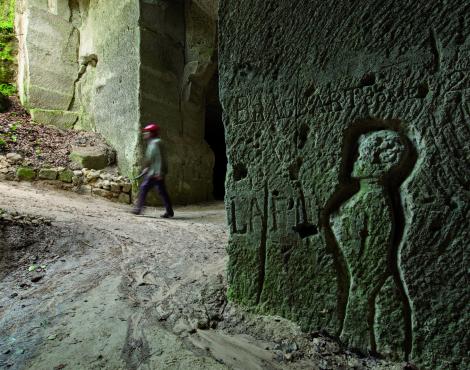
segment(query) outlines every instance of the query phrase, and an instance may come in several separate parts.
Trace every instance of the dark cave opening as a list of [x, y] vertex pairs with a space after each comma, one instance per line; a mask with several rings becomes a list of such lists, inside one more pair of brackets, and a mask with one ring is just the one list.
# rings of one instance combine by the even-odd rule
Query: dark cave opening
[[223, 200], [225, 195], [225, 179], [227, 168], [227, 163], [225, 139], [225, 135], [222, 114], [222, 107], [219, 100], [218, 87], [218, 73], [216, 72], [213, 77], [207, 88], [205, 112], [205, 140], [213, 151], [215, 159], [213, 174], [213, 196], [215, 200]]

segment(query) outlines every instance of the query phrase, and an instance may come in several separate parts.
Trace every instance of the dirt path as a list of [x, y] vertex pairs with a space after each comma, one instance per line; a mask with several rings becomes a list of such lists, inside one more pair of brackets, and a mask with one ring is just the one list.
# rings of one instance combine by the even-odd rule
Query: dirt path
[[[317, 333], [303, 334], [296, 325], [279, 318], [268, 318], [248, 313], [225, 300], [224, 268], [226, 261], [225, 249], [227, 237], [223, 204], [177, 208], [175, 219], [165, 220], [158, 217], [161, 210], [149, 208], [144, 216], [137, 217], [129, 214], [129, 207], [94, 198], [38, 188], [30, 184], [0, 183], [0, 209], [52, 220], [51, 224], [16, 225], [14, 221], [0, 230], [4, 242], [0, 270], [0, 368], [11, 369], [299, 369], [403, 369], [402, 364], [386, 364], [373, 359], [362, 359], [342, 349], [333, 341]], [[45, 267], [37, 271], [28, 271], [31, 265]], [[39, 277], [37, 283], [30, 280], [35, 276]]]

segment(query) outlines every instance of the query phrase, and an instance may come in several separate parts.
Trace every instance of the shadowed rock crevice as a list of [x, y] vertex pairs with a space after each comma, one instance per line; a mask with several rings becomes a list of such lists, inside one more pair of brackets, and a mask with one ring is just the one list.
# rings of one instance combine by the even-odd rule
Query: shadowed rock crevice
[[299, 234], [299, 236], [303, 239], [308, 237], [313, 236], [318, 234], [318, 228], [317, 226], [307, 222], [303, 223], [300, 223], [293, 227], [293, 230]]
[[263, 210], [262, 218], [261, 233], [259, 251], [259, 266], [258, 285], [258, 289], [256, 299], [256, 304], [260, 304], [261, 295], [262, 295], [265, 283], [266, 269], [266, 263], [267, 253], [266, 248], [268, 229], [268, 188], [266, 183], [264, 187]]
[[430, 30], [429, 35], [429, 39], [431, 51], [433, 58], [431, 65], [431, 73], [438, 73], [440, 69], [441, 63], [441, 48], [440, 46], [438, 37], [436, 33], [436, 31], [433, 26]]
[[233, 177], [235, 181], [239, 181], [244, 179], [246, 178], [248, 174], [248, 170], [246, 166], [243, 164], [239, 164], [241, 163], [233, 165]]

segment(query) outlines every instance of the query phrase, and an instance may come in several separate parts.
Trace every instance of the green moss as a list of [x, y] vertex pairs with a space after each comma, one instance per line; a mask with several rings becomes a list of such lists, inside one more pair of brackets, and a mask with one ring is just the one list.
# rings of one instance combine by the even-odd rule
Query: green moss
[[59, 180], [63, 182], [70, 183], [72, 182], [73, 174], [72, 170], [66, 169], [59, 173]]
[[231, 286], [229, 286], [227, 290], [227, 299], [230, 301], [234, 301], [234, 292]]
[[36, 172], [34, 169], [27, 167], [19, 167], [16, 172], [18, 178], [21, 180], [31, 181], [35, 179], [36, 177]]
[[0, 86], [0, 94], [4, 95], [5, 96], [10, 96], [15, 94], [17, 90], [15, 84], [9, 84], [1, 83]]
[[4, 29], [9, 31], [10, 32], [14, 32], [14, 25], [15, 5], [16, 1], [14, 0], [2, 0], [0, 6], [0, 29]]
[[99, 170], [105, 168], [108, 164], [108, 159], [106, 153], [104, 152], [93, 150], [89, 150], [82, 148], [78, 148], [70, 154], [69, 157], [71, 161], [76, 163], [82, 167], [82, 168], [86, 168]]
[[56, 169], [55, 169], [44, 168], [39, 171], [39, 177], [40, 179], [51, 180], [56, 180], [58, 173]]
[[2, 0], [0, 7], [0, 94], [8, 96], [12, 95], [16, 93], [16, 87], [14, 83], [15, 72], [16, 38], [14, 28], [15, 0]]
[[60, 110], [33, 109], [32, 109], [30, 109], [31, 119], [36, 123], [50, 125], [63, 129], [73, 129], [75, 124], [79, 118], [79, 113]]

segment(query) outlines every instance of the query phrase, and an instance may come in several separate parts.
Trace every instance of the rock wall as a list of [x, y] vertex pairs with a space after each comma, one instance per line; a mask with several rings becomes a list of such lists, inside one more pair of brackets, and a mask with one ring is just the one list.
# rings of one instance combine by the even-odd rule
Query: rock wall
[[[79, 33], [69, 22], [70, 12], [67, 2], [55, 3], [37, 0], [18, 0], [17, 5], [17, 33], [19, 40], [19, 53], [18, 88], [21, 100], [25, 106], [37, 108], [39, 115], [51, 115], [69, 110], [74, 93], [74, 81], [78, 66], [76, 52], [79, 40]], [[71, 113], [64, 120], [64, 125], [72, 125], [77, 119], [77, 114]], [[60, 10], [57, 5], [61, 5]]]
[[[140, 26], [141, 38], [140, 100], [141, 126], [154, 121], [161, 125], [163, 138], [168, 155], [169, 167], [168, 184], [172, 197], [183, 203], [199, 202], [211, 199], [212, 193], [212, 170], [215, 157], [204, 139], [204, 118], [205, 88], [216, 68], [208, 66], [207, 56], [187, 55], [192, 49], [192, 37], [194, 33], [191, 21], [195, 12], [191, 2], [177, 1], [142, 1]], [[206, 15], [204, 27], [215, 23], [215, 18], [211, 19]], [[215, 50], [215, 36], [209, 42]], [[204, 79], [201, 74], [209, 76]]]
[[127, 0], [116, 2], [91, 0], [80, 2], [79, 8], [71, 3], [75, 17], [71, 20], [80, 26], [79, 70], [76, 74], [76, 94], [75, 109], [81, 111], [81, 119], [75, 128], [90, 129], [101, 133], [116, 151], [119, 168], [124, 175], [129, 176], [134, 168], [140, 136], [139, 127], [139, 80], [140, 52], [139, 48], [140, 36], [138, 28], [138, 23], [140, 15], [138, 5], [135, 1]]
[[470, 14], [467, 2], [460, 0], [442, 2], [374, 1], [338, 2], [310, 1], [290, 2], [278, 0], [259, 2], [241, 0], [221, 2], [220, 10], [220, 78], [221, 100], [224, 107], [229, 164], [226, 202], [231, 233], [228, 250], [230, 257], [228, 270], [231, 298], [264, 312], [282, 315], [300, 322], [306, 330], [326, 329], [350, 347], [399, 359], [411, 359], [424, 369], [464, 369], [468, 363], [469, 292], [468, 275], [470, 127], [469, 32]]
[[212, 195], [212, 171], [214, 160], [212, 152], [204, 140], [204, 117], [205, 89], [217, 66], [211, 59], [216, 49], [216, 1], [166, 1], [128, 0], [116, 2], [100, 0], [20, 0], [18, 4], [17, 29], [20, 41], [19, 87], [22, 102], [30, 111], [35, 121], [60, 127], [96, 131], [102, 134], [117, 151], [118, 165], [124, 174], [130, 176], [138, 173], [144, 146], [140, 137], [140, 128], [149, 122], [157, 121], [161, 126], [168, 153], [170, 171], [167, 182], [175, 201], [186, 203], [208, 200]]
[[92, 130], [102, 133], [112, 146], [119, 149], [118, 154], [119, 165], [124, 173], [130, 173], [134, 164], [139, 134], [139, 42], [140, 36], [137, 29], [140, 12], [138, 4], [132, 0], [115, 2], [92, 0], [19, 0], [17, 6], [17, 32], [19, 40], [19, 63], [18, 82], [20, 98], [24, 106], [30, 110], [33, 120], [40, 123], [51, 124], [64, 128], [72, 128]]

